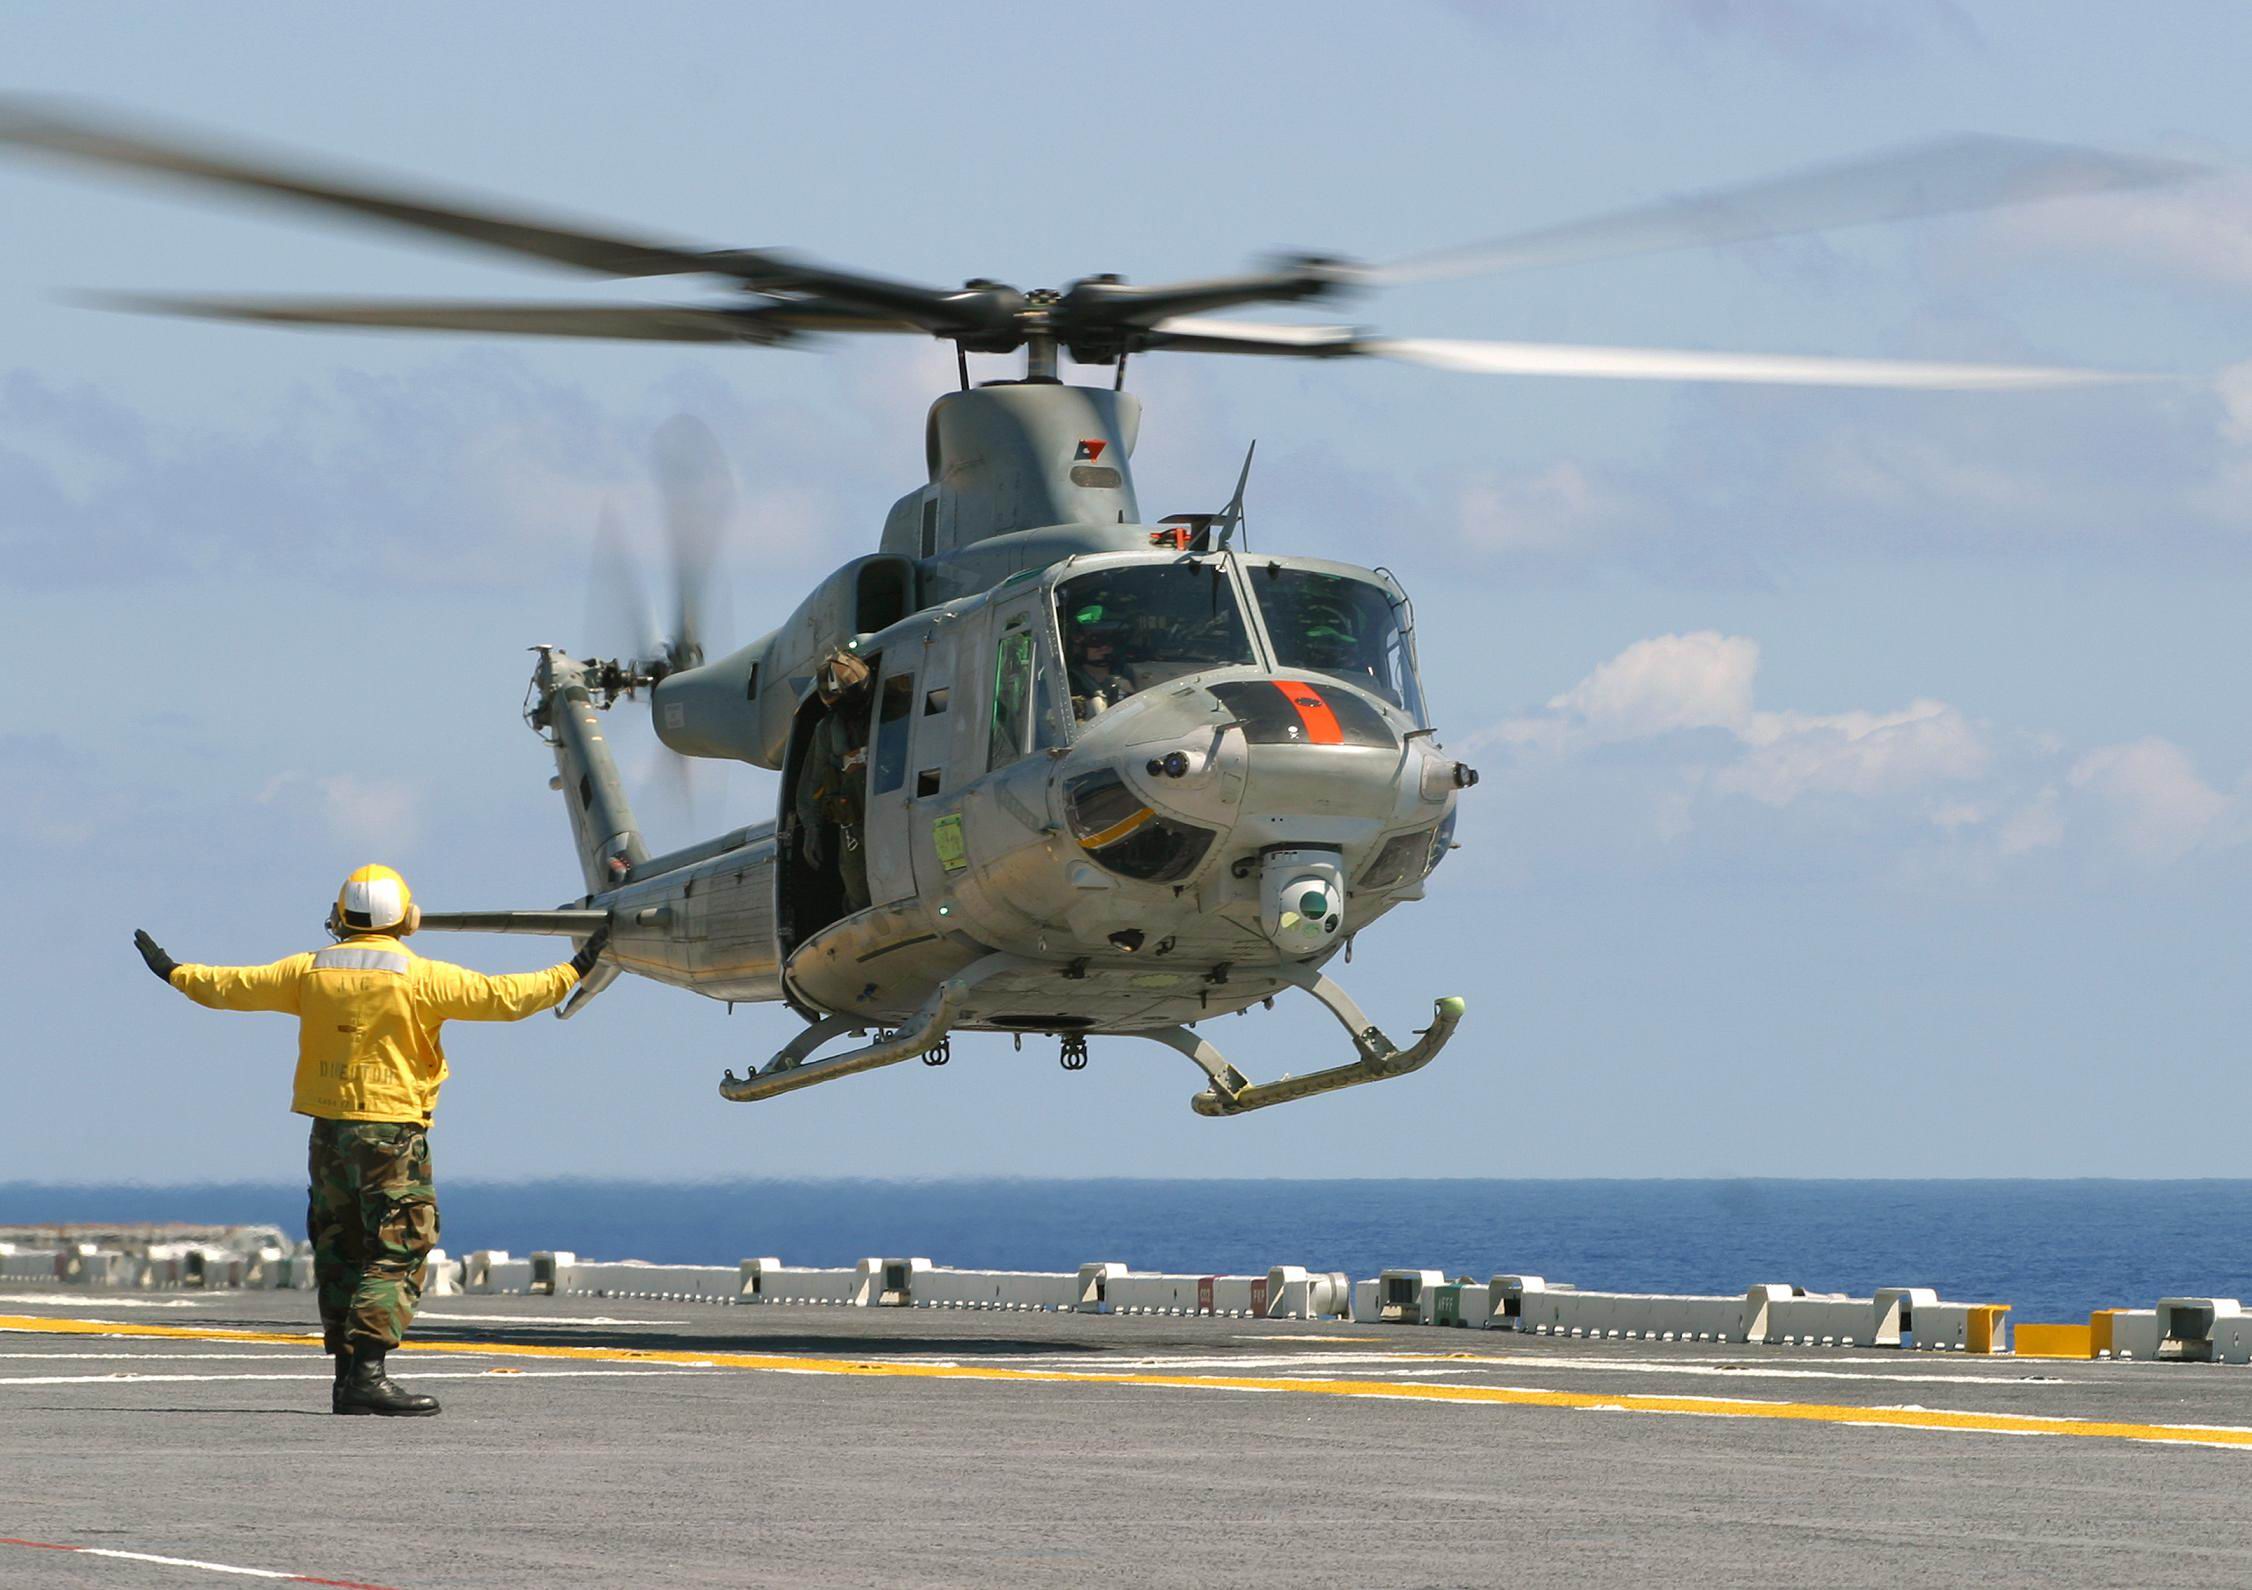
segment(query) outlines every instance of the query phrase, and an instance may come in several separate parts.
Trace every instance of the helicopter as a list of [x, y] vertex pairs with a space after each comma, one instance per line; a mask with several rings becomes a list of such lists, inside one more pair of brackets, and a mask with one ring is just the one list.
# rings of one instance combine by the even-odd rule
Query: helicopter
[[[2184, 162], [1970, 134], [1376, 266], [1305, 252], [1229, 277], [1140, 285], [1108, 272], [1030, 291], [979, 276], [947, 289], [865, 274], [768, 248], [707, 249], [558, 222], [149, 132], [68, 107], [0, 104], [0, 146], [324, 210], [609, 278], [713, 279], [733, 295], [707, 303], [498, 303], [113, 295], [122, 307], [242, 322], [780, 347], [846, 334], [905, 334], [953, 344], [960, 385], [935, 397], [924, 428], [926, 479], [898, 497], [872, 550], [829, 573], [775, 629], [722, 655], [707, 654], [698, 599], [710, 572], [676, 525], [671, 626], [632, 655], [601, 658], [538, 645], [523, 717], [550, 750], [584, 890], [557, 910], [426, 912], [425, 929], [611, 938], [603, 959], [557, 1012], [568, 1019], [625, 973], [728, 1002], [784, 1002], [806, 1026], [719, 1094], [751, 1102], [917, 1058], [943, 1066], [957, 1032], [1049, 1036], [1065, 1069], [1084, 1068], [1091, 1036], [1137, 1038], [1172, 1048], [1204, 1073], [1195, 1111], [1225, 1117], [1419, 1071], [1442, 1051], [1466, 1014], [1461, 997], [1436, 998], [1430, 1024], [1403, 1045], [1385, 1034], [1326, 970], [1359, 933], [1426, 893], [1478, 773], [1444, 749], [1418, 668], [1413, 604], [1390, 570], [1247, 548], [1241, 540], [1252, 453], [1219, 510], [1145, 519], [1131, 470], [1142, 406], [1125, 385], [1129, 359], [1156, 352], [1392, 360], [1465, 373], [2003, 391], [2123, 379], [2097, 370], [1382, 337], [1352, 326], [1223, 318], [1226, 309], [1331, 300], [1360, 290], [2172, 183], [2201, 173]], [[669, 751], [777, 771], [778, 811], [681, 850], [649, 852], [603, 729], [605, 711], [641, 699]], [[1344, 1027], [1352, 1058], [1306, 1073], [1253, 1083], [1198, 1027], [1297, 990]], [[824, 838], [800, 801], [829, 717], [851, 747], [846, 823]], [[970, 355], [1022, 355], [1017, 374], [972, 383]], [[1114, 374], [1106, 387], [1064, 381], [1062, 354]]]

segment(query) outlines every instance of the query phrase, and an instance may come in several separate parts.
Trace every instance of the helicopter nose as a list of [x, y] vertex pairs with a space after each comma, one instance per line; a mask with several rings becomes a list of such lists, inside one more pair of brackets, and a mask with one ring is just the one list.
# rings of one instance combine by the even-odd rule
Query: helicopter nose
[[1074, 768], [1111, 767], [1146, 805], [1163, 814], [1219, 829], [1234, 829], [1234, 839], [1258, 848], [1309, 839], [1334, 845], [1365, 824], [1370, 833], [1391, 823], [1402, 800], [1444, 799], [1444, 790], [1431, 790], [1430, 750], [1419, 744], [1405, 717], [1341, 682], [1242, 675], [1181, 681], [1166, 690], [1143, 692], [1085, 724], [1073, 753]]
[[[1075, 849], [1096, 869], [1128, 884], [1173, 885], [1173, 900], [1136, 909], [1167, 912], [1166, 935], [1220, 932], [1190, 925], [1204, 917], [1252, 928], [1286, 958], [1322, 955], [1422, 883], [1434, 845], [1469, 770], [1441, 753], [1407, 715], [1343, 681], [1313, 681], [1231, 670], [1139, 692], [1088, 718], [1051, 774]], [[1086, 890], [1100, 874], [1084, 868], [1073, 888]], [[1116, 921], [1097, 912], [1085, 932]]]
[[1210, 686], [1210, 693], [1232, 714], [1251, 744], [1397, 750], [1402, 733], [1371, 699], [1344, 685], [1287, 677], [1223, 680]]

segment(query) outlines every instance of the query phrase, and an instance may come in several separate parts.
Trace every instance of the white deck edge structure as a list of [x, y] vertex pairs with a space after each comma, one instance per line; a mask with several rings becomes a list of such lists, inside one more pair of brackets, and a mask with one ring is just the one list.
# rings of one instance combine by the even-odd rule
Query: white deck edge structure
[[[1931, 1287], [1881, 1287], [1864, 1298], [1767, 1280], [1735, 1293], [1692, 1295], [1588, 1290], [1525, 1273], [1496, 1273], [1482, 1281], [1433, 1268], [1388, 1269], [1356, 1282], [1343, 1273], [1285, 1264], [1245, 1274], [1145, 1271], [1111, 1259], [1053, 1272], [952, 1268], [920, 1256], [867, 1256], [848, 1266], [796, 1266], [769, 1255], [716, 1266], [587, 1259], [561, 1248], [518, 1257], [505, 1250], [479, 1249], [457, 1258], [434, 1249], [422, 1277], [424, 1296], [493, 1295], [636, 1299], [738, 1306], [894, 1307], [1309, 1320], [1496, 1330], [1563, 1338], [2000, 1354], [2013, 1351], [2009, 1304], [1946, 1301]], [[93, 1292], [312, 1288], [310, 1244], [278, 1247], [271, 1227], [191, 1241], [0, 1243], [0, 1291], [25, 1284]], [[2252, 1365], [2252, 1317], [2236, 1298], [2165, 1296], [2149, 1309], [2098, 1309], [2087, 1326], [2042, 1326], [2087, 1342], [2084, 1353], [2029, 1348], [2043, 1356]]]

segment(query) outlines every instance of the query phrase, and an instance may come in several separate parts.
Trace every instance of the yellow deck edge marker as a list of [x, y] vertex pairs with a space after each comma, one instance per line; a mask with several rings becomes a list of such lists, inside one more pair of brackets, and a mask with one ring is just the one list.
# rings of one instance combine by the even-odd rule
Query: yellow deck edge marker
[[[491, 1342], [429, 1341], [403, 1344], [400, 1351], [610, 1362], [631, 1362], [850, 1377], [1274, 1392], [1333, 1397], [1762, 1419], [1949, 1432], [2073, 1437], [2252, 1448], [2252, 1427], [2163, 1425], [2052, 1416], [1696, 1397], [1564, 1392], [1524, 1388], [1400, 1382], [1017, 1369], [949, 1364], [912, 1364], [808, 1357]], [[0, 1315], [0, 1331], [307, 1345], [318, 1343], [317, 1335]]]
[[2015, 1326], [2012, 1333], [2015, 1356], [2022, 1358], [2066, 1359], [2088, 1360], [2095, 1358], [2093, 1325], [2028, 1322]]
[[2011, 1305], [1972, 1305], [1967, 1314], [1965, 1352], [1976, 1355], [1996, 1355], [2000, 1350], [1999, 1343], [2006, 1337], [2006, 1316]]
[[2123, 1309], [2112, 1308], [2092, 1311], [2090, 1318], [2091, 1344], [2091, 1357], [2106, 1357], [2115, 1355], [2114, 1321], [2117, 1315], [2127, 1311]]

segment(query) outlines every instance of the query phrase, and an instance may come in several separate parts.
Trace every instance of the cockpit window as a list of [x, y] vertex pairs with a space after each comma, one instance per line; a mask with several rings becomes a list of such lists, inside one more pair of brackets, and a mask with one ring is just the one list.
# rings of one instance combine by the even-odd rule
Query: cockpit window
[[1253, 663], [1251, 645], [1237, 598], [1219, 562], [1175, 562], [1107, 568], [1066, 580], [1057, 587], [1057, 605], [1074, 716], [1083, 722], [1129, 695], [1205, 669]]
[[1426, 722], [1407, 628], [1392, 594], [1369, 580], [1271, 564], [1252, 567], [1249, 578], [1281, 668], [1324, 674], [1370, 690], [1420, 723]]

